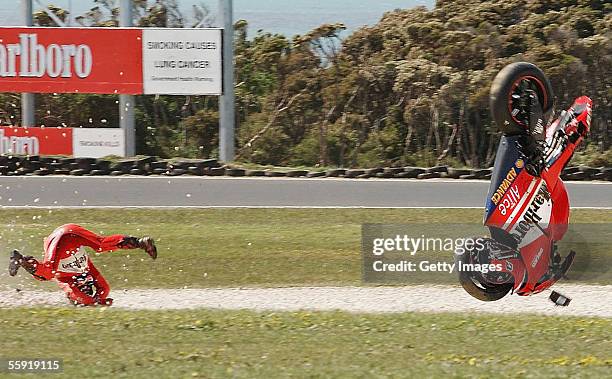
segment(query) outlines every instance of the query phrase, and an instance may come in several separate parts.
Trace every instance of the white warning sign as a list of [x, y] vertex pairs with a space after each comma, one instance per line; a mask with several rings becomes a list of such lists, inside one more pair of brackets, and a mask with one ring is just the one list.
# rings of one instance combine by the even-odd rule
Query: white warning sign
[[222, 29], [174, 29], [170, 28], [158, 29], [150, 29], [144, 28], [143, 33], [143, 82], [145, 94], [194, 95], [222, 95]]

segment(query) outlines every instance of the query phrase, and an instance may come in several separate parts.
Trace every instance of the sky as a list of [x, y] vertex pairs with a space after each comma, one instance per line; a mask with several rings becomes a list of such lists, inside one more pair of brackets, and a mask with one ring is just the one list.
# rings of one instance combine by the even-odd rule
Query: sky
[[[234, 0], [235, 19], [245, 19], [249, 21], [251, 32], [261, 29], [272, 32], [290, 35], [304, 33], [323, 23], [336, 22], [344, 22], [350, 31], [366, 24], [374, 24], [381, 18], [384, 12], [398, 8], [409, 8], [419, 5], [433, 7], [436, 0], [291, 0]], [[21, 17], [20, 6], [22, 0], [0, 0], [0, 25], [7, 26], [19, 25]], [[90, 9], [94, 4], [93, 0], [37, 0], [41, 3], [52, 4], [68, 9], [71, 3], [75, 15], [79, 15]], [[191, 15], [193, 4], [204, 4], [215, 14], [218, 0], [178, 0], [182, 13], [186, 16]], [[41, 9], [37, 2], [33, 0], [35, 9]]]

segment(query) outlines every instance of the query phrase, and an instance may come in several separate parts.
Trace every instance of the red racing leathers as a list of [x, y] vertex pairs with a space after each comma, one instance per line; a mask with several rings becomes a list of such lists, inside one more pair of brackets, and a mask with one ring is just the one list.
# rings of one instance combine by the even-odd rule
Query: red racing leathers
[[[88, 247], [99, 253], [110, 252], [119, 249], [132, 249], [138, 247], [125, 241], [130, 237], [123, 235], [100, 236], [75, 224], [68, 224], [59, 227], [44, 240], [44, 258], [42, 262], [34, 261], [35, 271], [31, 273], [39, 280], [56, 280], [72, 302], [83, 305], [92, 305], [99, 304], [110, 305], [110, 300], [106, 301], [110, 291], [108, 283], [96, 268], [84, 247]], [[88, 295], [79, 288], [77, 279], [89, 275], [93, 278], [96, 291], [95, 296]]]

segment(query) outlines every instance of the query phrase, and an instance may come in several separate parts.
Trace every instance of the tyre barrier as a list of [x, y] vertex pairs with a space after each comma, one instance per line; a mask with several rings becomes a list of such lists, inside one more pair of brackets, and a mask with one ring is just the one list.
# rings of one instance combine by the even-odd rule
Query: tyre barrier
[[[194, 159], [164, 160], [157, 157], [144, 157], [114, 161], [104, 159], [30, 156], [0, 156], [0, 176], [39, 176], [60, 175], [83, 176], [121, 176], [126, 175], [147, 176], [151, 175], [172, 176], [218, 176], [241, 177], [301, 178], [392, 179], [434, 179], [491, 180], [492, 168], [480, 169], [454, 168], [442, 165], [428, 168], [418, 167], [383, 167], [363, 169], [356, 168], [348, 169], [338, 168], [334, 169], [311, 171], [300, 169], [249, 169], [221, 164], [215, 159]], [[612, 181], [612, 167], [592, 167], [580, 165], [565, 168], [561, 175], [562, 180], [579, 181]]]
[[246, 171], [245, 175], [248, 177], [264, 177], [265, 175], [265, 171], [261, 170], [246, 170]]

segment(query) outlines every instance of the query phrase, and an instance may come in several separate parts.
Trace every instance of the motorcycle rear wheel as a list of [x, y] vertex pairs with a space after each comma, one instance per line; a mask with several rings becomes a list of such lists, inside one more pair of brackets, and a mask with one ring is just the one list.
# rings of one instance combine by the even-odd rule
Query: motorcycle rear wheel
[[534, 91], [545, 115], [552, 111], [554, 104], [554, 94], [550, 82], [542, 70], [533, 64], [525, 62], [517, 62], [506, 66], [496, 76], [492, 84], [490, 92], [490, 107], [492, 116], [499, 129], [507, 136], [523, 134], [528, 130], [529, 108], [525, 102], [527, 89]]

